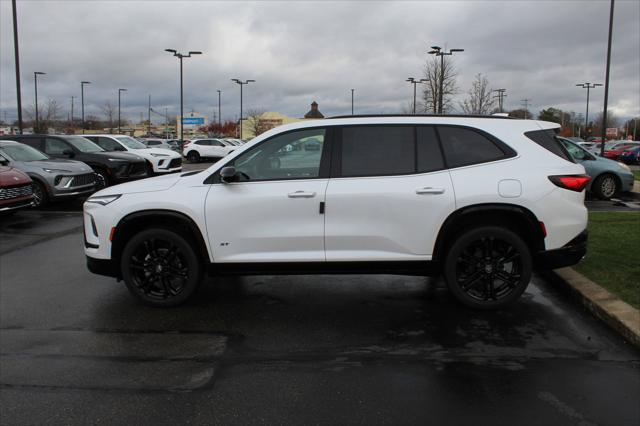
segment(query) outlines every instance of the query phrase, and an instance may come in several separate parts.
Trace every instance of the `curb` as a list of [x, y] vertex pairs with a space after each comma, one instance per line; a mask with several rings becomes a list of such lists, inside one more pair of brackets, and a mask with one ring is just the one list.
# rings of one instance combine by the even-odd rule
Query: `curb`
[[620, 299], [573, 269], [568, 267], [554, 270], [553, 273], [557, 276], [566, 284], [573, 295], [581, 301], [582, 305], [598, 318], [621, 335], [628, 341], [636, 347], [640, 349], [640, 311]]

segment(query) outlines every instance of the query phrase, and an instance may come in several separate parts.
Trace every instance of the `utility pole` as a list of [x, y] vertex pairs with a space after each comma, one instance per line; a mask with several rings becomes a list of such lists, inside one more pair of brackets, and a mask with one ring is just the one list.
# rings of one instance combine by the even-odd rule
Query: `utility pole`
[[151, 137], [151, 96], [149, 93], [148, 98], [148, 127], [147, 136], [150, 137]]
[[46, 73], [37, 71], [34, 74], [35, 96], [35, 127], [34, 132], [40, 133], [39, 121], [38, 106], [38, 96], [37, 83], [37, 79], [38, 75], [46, 75]]
[[585, 133], [587, 133], [588, 126], [589, 108], [590, 90], [595, 87], [602, 86], [602, 84], [586, 82], [584, 83], [576, 84], [577, 87], [587, 88], [586, 112], [585, 115]]
[[499, 112], [502, 113], [503, 113], [503, 101], [505, 96], [506, 98], [506, 89], [502, 88], [504, 89], [497, 89], [493, 91], [498, 93], [493, 97], [498, 99], [499, 108]]
[[23, 134], [22, 106], [21, 95], [20, 73], [19, 50], [17, 18], [16, 0], [12, 0], [13, 27], [14, 45], [15, 64], [16, 84], [17, 109], [18, 121], [19, 134]]
[[526, 98], [520, 101], [523, 102], [524, 110], [524, 119], [526, 120], [528, 117], [528, 105], [531, 100]]
[[118, 91], [118, 134], [122, 133], [121, 132], [121, 94], [123, 91], [127, 91], [127, 89], [123, 89], [119, 88]]

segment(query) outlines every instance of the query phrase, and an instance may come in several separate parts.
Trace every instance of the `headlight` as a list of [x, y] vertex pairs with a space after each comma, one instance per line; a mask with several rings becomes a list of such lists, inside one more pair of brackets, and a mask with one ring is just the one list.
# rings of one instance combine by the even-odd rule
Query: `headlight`
[[618, 162], [618, 165], [623, 169], [629, 172], [631, 172], [631, 169], [627, 166], [629, 165], [623, 164], [625, 163]]
[[87, 199], [86, 202], [94, 203], [99, 204], [104, 206], [111, 203], [121, 197], [121, 194], [116, 194], [116, 195], [94, 196]]
[[43, 168], [44, 171], [50, 173], [69, 173], [72, 171], [61, 169], [57, 169]]
[[152, 156], [155, 157], [168, 157], [168, 155], [155, 153], [151, 153]]

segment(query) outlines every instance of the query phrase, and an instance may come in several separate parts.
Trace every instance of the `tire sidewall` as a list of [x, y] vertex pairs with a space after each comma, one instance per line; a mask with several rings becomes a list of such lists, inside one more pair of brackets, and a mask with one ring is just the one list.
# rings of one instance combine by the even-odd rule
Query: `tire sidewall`
[[191, 151], [187, 154], [187, 158], [191, 163], [195, 163], [199, 162], [200, 158], [200, 156], [198, 152], [196, 151]]
[[[467, 306], [477, 309], [496, 309], [504, 307], [510, 304], [520, 297], [527, 287], [531, 278], [533, 265], [530, 250], [521, 238], [515, 233], [510, 230], [501, 227], [493, 226], [487, 226], [467, 231], [459, 235], [449, 249], [444, 263], [443, 274], [448, 287], [451, 292], [459, 301]], [[482, 302], [472, 298], [464, 291], [460, 287], [457, 282], [456, 267], [457, 259], [461, 252], [465, 248], [471, 243], [483, 237], [494, 237], [505, 241], [512, 245], [520, 254], [522, 264], [522, 268], [520, 280], [515, 289], [510, 294], [496, 301], [490, 301]]]
[[[614, 196], [618, 191], [618, 184], [616, 178], [612, 175], [606, 174], [598, 177], [595, 181], [592, 187], [592, 191], [594, 192], [597, 197], [603, 200], [607, 200]], [[605, 195], [602, 190], [602, 187], [604, 183], [605, 179], [612, 179], [615, 186], [614, 193], [609, 196]]]
[[[124, 281], [129, 291], [139, 300], [147, 305], [157, 307], [168, 307], [177, 306], [185, 302], [193, 293], [200, 283], [202, 275], [202, 266], [199, 258], [197, 254], [194, 250], [195, 245], [191, 243], [189, 238], [169, 230], [160, 228], [154, 228], [142, 231], [132, 237], [122, 251], [121, 260], [121, 273]], [[170, 240], [177, 246], [184, 256], [187, 263], [189, 273], [189, 277], [182, 291], [177, 295], [169, 299], [160, 300], [149, 297], [140, 292], [134, 283], [129, 268], [129, 264], [131, 256], [137, 247], [149, 238], [158, 238]]]
[[35, 202], [35, 196], [34, 199], [34, 207], [36, 208], [40, 208], [45, 207], [48, 201], [46, 188], [43, 184], [38, 181], [34, 179], [32, 184], [33, 192], [35, 193], [37, 189], [39, 191], [41, 195], [40, 199], [40, 203], [36, 205]]

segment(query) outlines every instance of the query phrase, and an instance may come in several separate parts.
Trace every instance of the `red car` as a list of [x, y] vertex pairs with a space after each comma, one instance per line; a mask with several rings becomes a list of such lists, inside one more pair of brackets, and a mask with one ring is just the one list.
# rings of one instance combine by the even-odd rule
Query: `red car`
[[616, 149], [610, 150], [604, 152], [603, 157], [613, 160], [618, 161], [620, 157], [623, 153], [626, 150], [632, 148], [636, 146], [635, 144], [631, 144], [629, 145], [624, 145], [616, 147]]
[[31, 206], [33, 201], [32, 182], [28, 175], [14, 168], [0, 165], [0, 213], [6, 213]]

